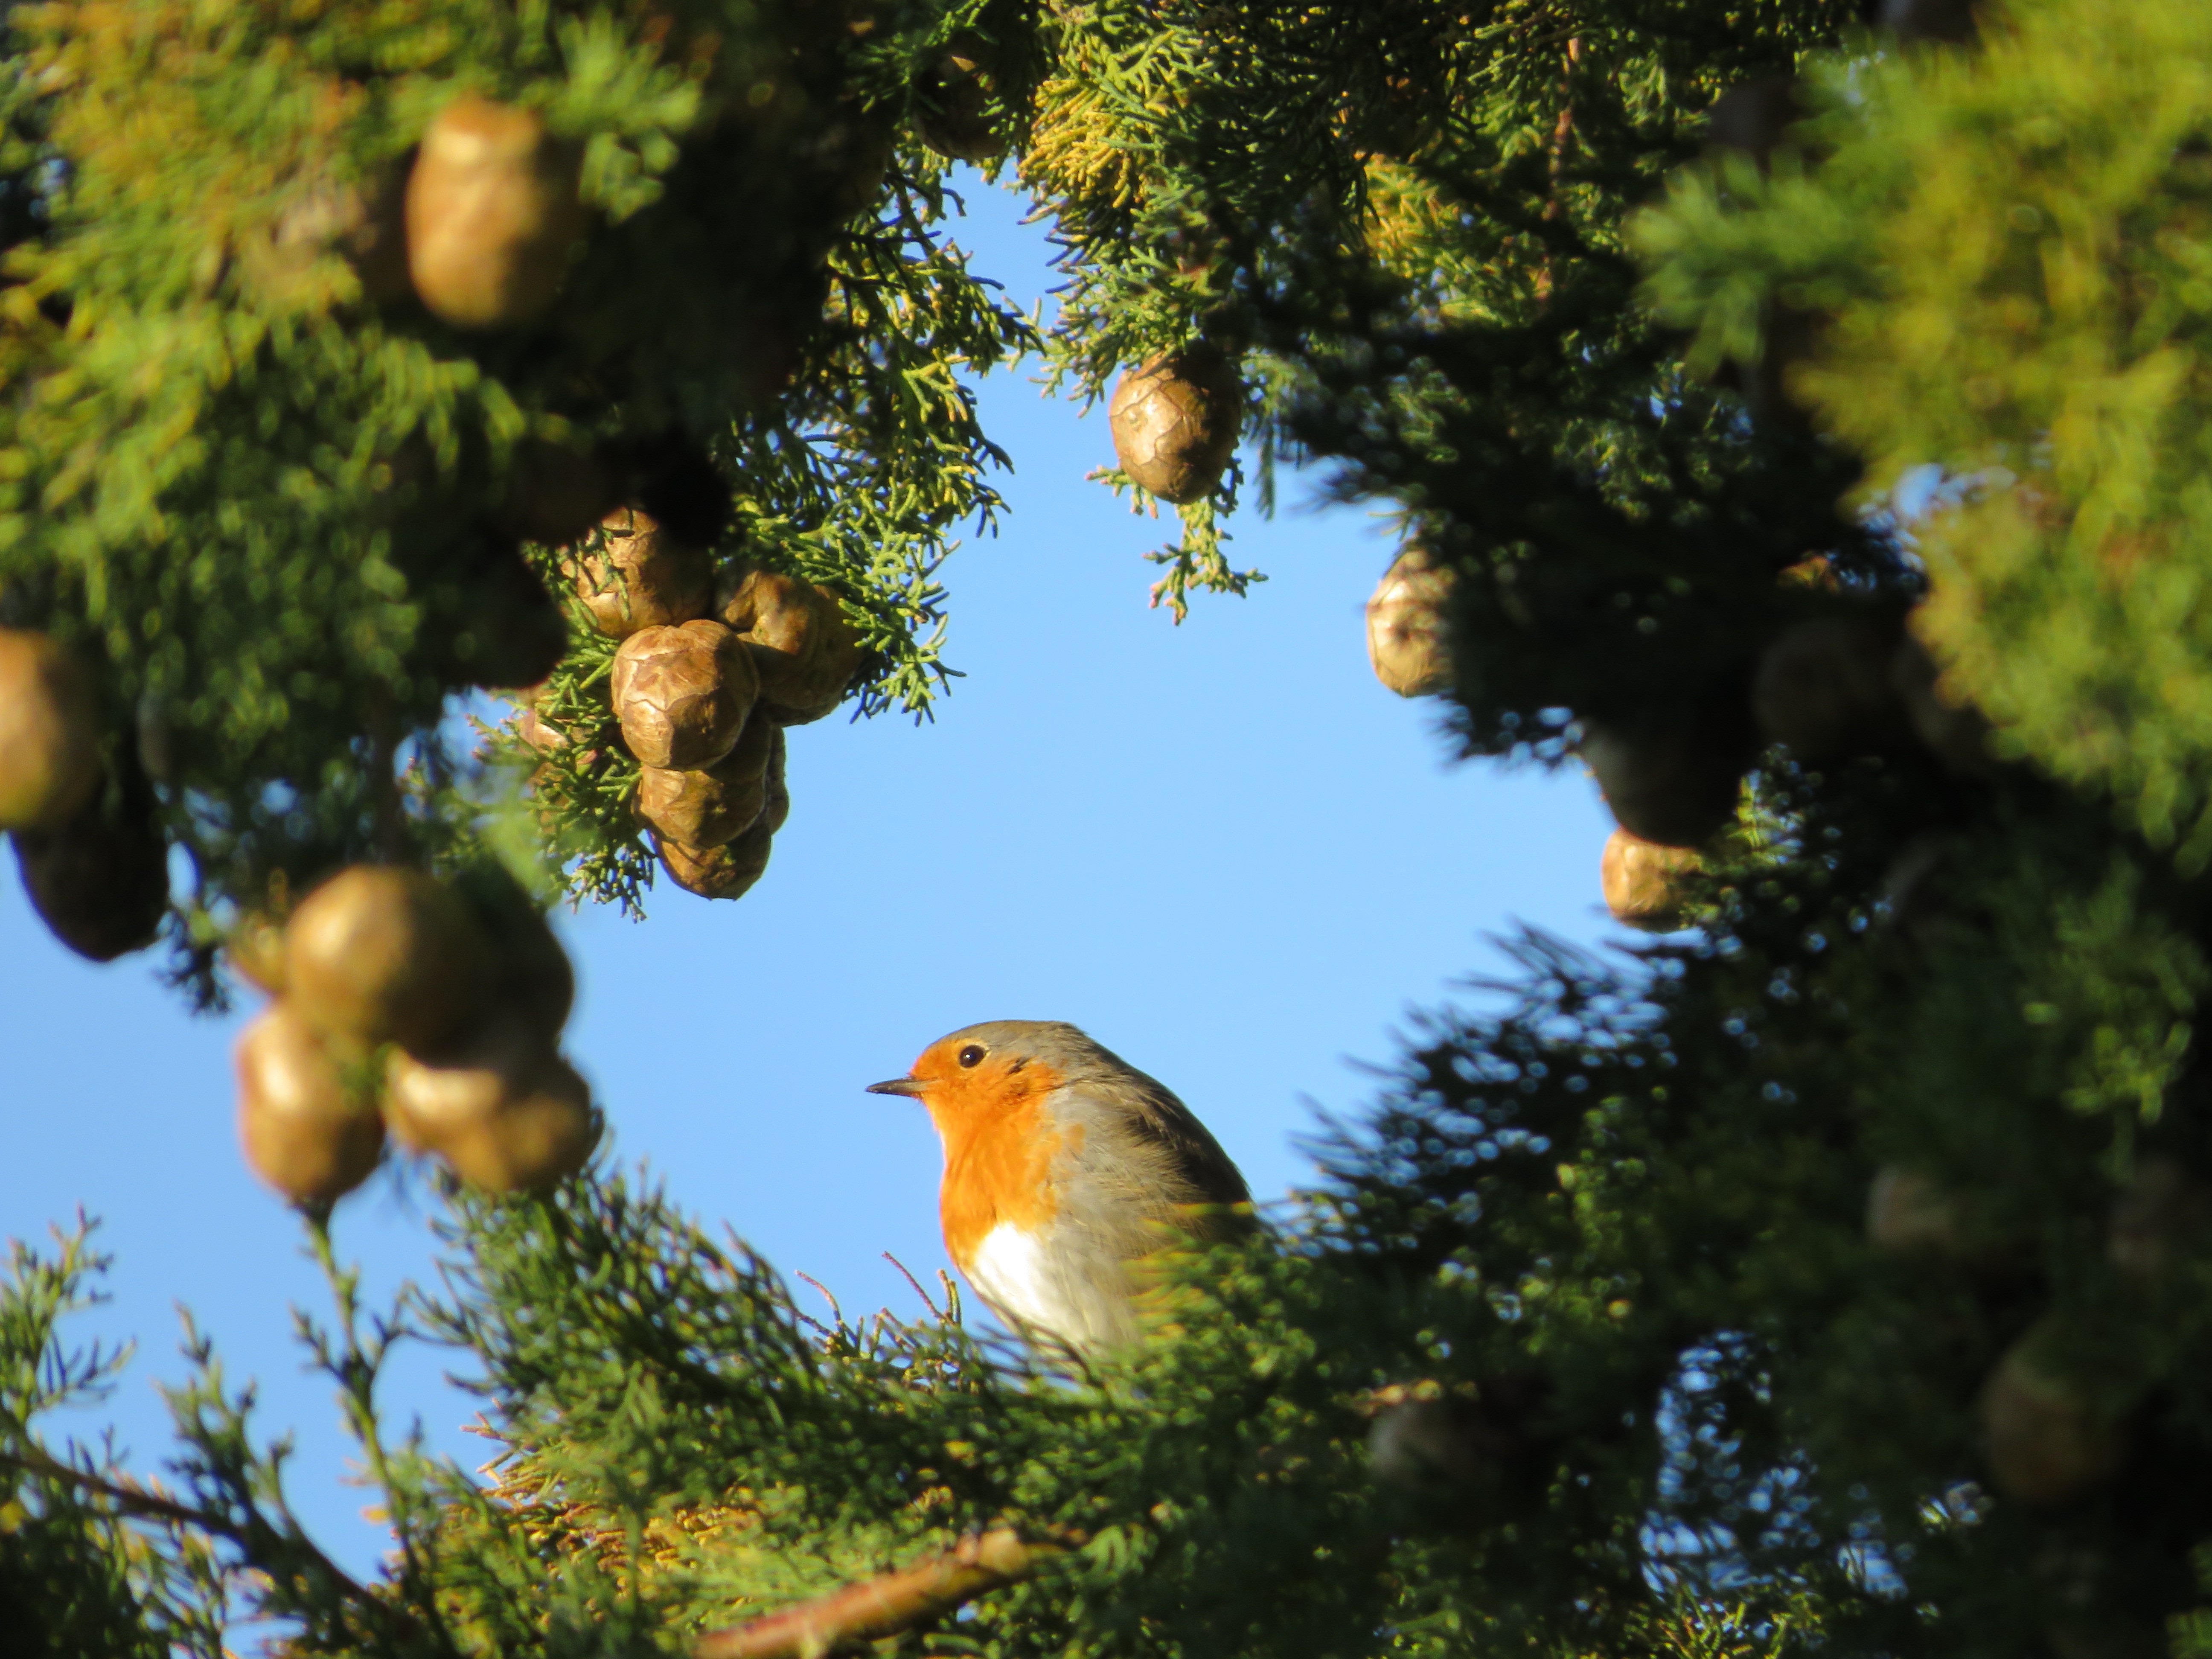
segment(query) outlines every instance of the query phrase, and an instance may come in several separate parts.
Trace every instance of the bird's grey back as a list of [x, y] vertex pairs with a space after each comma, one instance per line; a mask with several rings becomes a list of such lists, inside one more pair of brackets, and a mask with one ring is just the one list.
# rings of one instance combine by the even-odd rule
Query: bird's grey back
[[973, 1041], [993, 1051], [1008, 1050], [1050, 1067], [1061, 1079], [1060, 1109], [1086, 1128], [1085, 1146], [1101, 1155], [1095, 1159], [1075, 1154], [1095, 1177], [1114, 1153], [1134, 1160], [1158, 1183], [1152, 1190], [1170, 1192], [1174, 1205], [1231, 1206], [1249, 1203], [1249, 1189], [1236, 1166], [1207, 1129], [1170, 1089], [1133, 1066], [1070, 1023], [1042, 1021], [996, 1021], [980, 1024], [954, 1034], [954, 1039]]

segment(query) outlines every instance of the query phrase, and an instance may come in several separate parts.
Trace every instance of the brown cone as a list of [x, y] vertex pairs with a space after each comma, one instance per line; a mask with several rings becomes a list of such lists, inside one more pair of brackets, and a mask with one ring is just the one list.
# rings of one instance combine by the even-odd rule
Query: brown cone
[[712, 768], [689, 772], [648, 767], [641, 769], [635, 809], [639, 818], [663, 839], [703, 849], [722, 846], [751, 826], [766, 804], [770, 760], [780, 757], [784, 740], [781, 728], [763, 719], [754, 719], [726, 758]]
[[562, 566], [601, 634], [622, 640], [642, 628], [678, 624], [706, 616], [713, 601], [714, 575], [711, 559], [704, 550], [679, 543], [641, 508], [624, 507], [608, 514], [599, 526], [601, 535], [563, 560]]
[[763, 875], [769, 862], [774, 830], [769, 828], [766, 815], [729, 844], [713, 848], [699, 848], [669, 841], [657, 841], [657, 848], [665, 869], [679, 887], [702, 897], [732, 900], [742, 896]]
[[76, 655], [42, 632], [0, 627], [0, 830], [54, 829], [75, 817], [89, 802], [101, 779], [101, 761], [97, 706], [90, 678]]
[[308, 1025], [368, 1046], [391, 1040], [424, 1050], [479, 1018], [487, 1004], [494, 964], [491, 949], [466, 903], [448, 885], [416, 870], [362, 864], [343, 870], [307, 896], [286, 927], [285, 975], [288, 1001]]
[[520, 709], [513, 722], [514, 733], [525, 744], [541, 756], [567, 745], [568, 740], [566, 733], [543, 716], [533, 705]]
[[1370, 662], [1379, 682], [1402, 697], [1419, 697], [1448, 690], [1454, 682], [1445, 611], [1456, 573], [1425, 547], [1413, 546], [1398, 555], [1365, 606]]
[[555, 1054], [534, 1074], [526, 1090], [510, 1098], [496, 1115], [482, 1125], [457, 1135], [441, 1150], [457, 1174], [478, 1188], [496, 1193], [535, 1193], [548, 1189], [583, 1170], [599, 1139], [602, 1126], [592, 1107], [589, 1086], [566, 1060]]
[[2121, 1427], [2092, 1402], [2080, 1382], [2048, 1364], [2039, 1351], [2045, 1334], [2033, 1329], [2004, 1354], [1985, 1381], [1978, 1403], [1990, 1483], [2002, 1494], [2030, 1505], [2055, 1508], [2082, 1497], [2115, 1472], [2126, 1450]]
[[61, 943], [87, 959], [104, 963], [154, 943], [168, 908], [169, 889], [167, 846], [157, 821], [150, 785], [134, 764], [127, 764], [112, 799], [94, 799], [62, 828], [50, 831], [18, 830], [14, 836], [23, 885], [36, 911]]
[[711, 765], [728, 754], [742, 731], [757, 695], [758, 679], [750, 655], [735, 633], [714, 620], [697, 620], [677, 625], [644, 628], [624, 640], [613, 661], [611, 698], [626, 744], [643, 765], [691, 769]]
[[264, 298], [287, 307], [334, 297], [323, 261], [332, 253], [341, 258], [357, 280], [362, 301], [376, 307], [404, 298], [410, 292], [404, 220], [404, 181], [395, 170], [367, 181], [339, 181], [326, 176], [301, 186], [263, 235], [245, 238], [237, 248], [246, 282]]
[[928, 148], [950, 159], [981, 164], [995, 160], [1006, 153], [1008, 141], [989, 118], [988, 106], [993, 94], [994, 47], [973, 31], [963, 31], [950, 43], [918, 85], [914, 119], [915, 132]]
[[448, 323], [468, 328], [503, 327], [532, 320], [550, 308], [586, 223], [578, 193], [581, 153], [548, 133], [539, 115], [468, 94], [448, 106], [425, 131], [407, 185], [404, 208], [410, 274], [417, 295], [430, 311]]
[[544, 913], [523, 886], [503, 868], [489, 864], [466, 870], [456, 877], [453, 886], [467, 904], [490, 950], [493, 964], [489, 1002], [495, 1010], [516, 1016], [550, 1044], [557, 1038], [573, 1007], [575, 988], [574, 968]]
[[1948, 770], [1964, 776], [1985, 777], [1994, 775], [1997, 765], [1988, 747], [1989, 723], [1980, 711], [1970, 704], [1953, 702], [1942, 695], [1938, 666], [1918, 641], [1908, 634], [1898, 641], [1890, 666], [1893, 685], [1902, 701], [1912, 732]]
[[374, 1102], [338, 1054], [280, 1000], [249, 1024], [236, 1044], [240, 1133], [248, 1163], [263, 1181], [295, 1203], [331, 1202], [362, 1184], [373, 1171], [381, 1153], [385, 1129]]
[[502, 1008], [459, 1039], [422, 1056], [395, 1045], [386, 1054], [384, 1082], [384, 1110], [393, 1137], [410, 1151], [441, 1152], [453, 1139], [491, 1121], [510, 1100], [526, 1092], [538, 1070], [553, 1057], [554, 1048], [549, 1038], [516, 1009]]
[[783, 726], [805, 724], [827, 715], [837, 707], [867, 657], [862, 641], [832, 591], [781, 573], [750, 567], [738, 573], [719, 608], [722, 621], [745, 640], [759, 674], [761, 705], [770, 719]]
[[1601, 881], [1605, 902], [1613, 919], [1631, 927], [1657, 933], [1671, 932], [1681, 926], [1683, 902], [1682, 879], [1703, 867], [1695, 852], [1649, 842], [1618, 827], [1607, 839], [1601, 859]]
[[1121, 468], [1138, 485], [1162, 501], [1179, 505], [1197, 501], [1212, 492], [1236, 450], [1243, 390], [1234, 367], [1218, 349], [1202, 343], [1158, 357], [1121, 377], [1109, 401], [1109, 422]]
[[1869, 1188], [1866, 1222], [1868, 1240], [1882, 1250], [1905, 1254], [1923, 1252], [1953, 1258], [1961, 1252], [1964, 1237], [1958, 1201], [1932, 1178], [1919, 1170], [1896, 1164], [1881, 1167]]

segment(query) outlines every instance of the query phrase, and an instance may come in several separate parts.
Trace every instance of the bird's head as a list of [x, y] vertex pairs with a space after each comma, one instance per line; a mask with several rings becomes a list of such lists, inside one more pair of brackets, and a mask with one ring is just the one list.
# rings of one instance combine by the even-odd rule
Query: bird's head
[[922, 1101], [939, 1127], [1042, 1097], [1059, 1087], [1087, 1051], [1097, 1048], [1076, 1027], [1058, 1022], [997, 1021], [967, 1027], [940, 1038], [923, 1051], [905, 1076], [867, 1085], [867, 1092], [903, 1096]]

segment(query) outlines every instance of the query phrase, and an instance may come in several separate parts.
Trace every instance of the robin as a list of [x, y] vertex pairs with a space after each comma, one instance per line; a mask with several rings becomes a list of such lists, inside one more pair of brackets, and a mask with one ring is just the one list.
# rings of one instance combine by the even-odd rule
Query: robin
[[869, 1085], [868, 1092], [915, 1097], [927, 1106], [945, 1149], [939, 1212], [948, 1253], [982, 1300], [1012, 1328], [1091, 1352], [1121, 1346], [1138, 1336], [1133, 1264], [1179, 1234], [1200, 1240], [1231, 1237], [1249, 1226], [1249, 1188], [1237, 1168], [1197, 1119], [1171, 1091], [1065, 1022], [1001, 1021], [973, 1025], [939, 1039], [921, 1054], [908, 1076]]

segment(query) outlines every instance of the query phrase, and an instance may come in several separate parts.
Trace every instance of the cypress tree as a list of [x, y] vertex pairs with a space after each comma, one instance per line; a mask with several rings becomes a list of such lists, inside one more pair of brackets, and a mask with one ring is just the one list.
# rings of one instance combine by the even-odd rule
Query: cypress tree
[[[2211, 1644], [2212, 1101], [2193, 1020], [2211, 985], [2212, 626], [2201, 593], [2203, 321], [2212, 304], [2212, 17], [2189, 3], [1510, 0], [1284, 5], [1271, 0], [665, 0], [654, 4], [82, 3], [10, 13], [0, 147], [0, 629], [6, 822], [42, 915], [89, 955], [159, 944], [185, 996], [271, 991], [262, 1171], [298, 1200], [334, 1300], [305, 1338], [339, 1386], [395, 1541], [372, 1583], [349, 1577], [289, 1515], [278, 1455], [204, 1349], [162, 1482], [48, 1443], [41, 1421], [108, 1374], [63, 1328], [100, 1267], [84, 1240], [17, 1255], [0, 1312], [0, 1608], [32, 1653], [220, 1652], [226, 1619], [276, 1618], [301, 1654], [2184, 1654]], [[1591, 769], [1621, 826], [1605, 875], [1618, 914], [1662, 933], [1621, 962], [1529, 937], [1493, 1012], [1437, 1012], [1369, 1114], [1327, 1146], [1316, 1188], [1259, 1231], [1161, 1260], [1140, 1348], [1076, 1359], [930, 1319], [811, 1320], [774, 1275], [590, 1149], [599, 1118], [556, 1052], [570, 981], [539, 911], [557, 896], [641, 908], [658, 881], [739, 898], [781, 826], [781, 728], [837, 708], [923, 714], [942, 689], [940, 562], [953, 526], [997, 506], [963, 374], [1028, 352], [1114, 415], [1113, 489], [1176, 507], [1154, 602], [1246, 592], [1224, 526], [1289, 461], [1399, 515], [1404, 549], [1373, 610], [1377, 672], [1449, 701], [1467, 754]], [[441, 1165], [448, 1278], [394, 1310], [365, 1309], [331, 1229], [385, 1134]], [[1028, 193], [1059, 237], [1066, 302], [1040, 332], [946, 244], [956, 159]], [[392, 1436], [377, 1400], [386, 1352], [416, 1328], [475, 1355], [500, 1457], [478, 1480]], [[466, 687], [518, 694], [474, 745], [447, 715]]]

